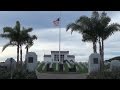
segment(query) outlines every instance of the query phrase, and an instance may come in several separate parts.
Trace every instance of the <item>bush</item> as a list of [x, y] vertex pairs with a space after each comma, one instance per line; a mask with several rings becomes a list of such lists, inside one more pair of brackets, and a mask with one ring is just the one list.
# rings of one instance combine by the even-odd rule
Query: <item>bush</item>
[[104, 71], [105, 72], [93, 73], [87, 76], [87, 79], [120, 79], [120, 72], [116, 72]]
[[[37, 79], [36, 73], [34, 72], [29, 72], [25, 70], [15, 70], [12, 74], [12, 79]], [[11, 71], [8, 69], [4, 67], [0, 67], [0, 79], [10, 79], [11, 77]]]
[[0, 67], [0, 79], [10, 79], [10, 73], [8, 69], [4, 67]]
[[25, 70], [23, 71], [15, 71], [13, 74], [13, 79], [37, 79], [36, 73], [34, 72], [29, 72]]

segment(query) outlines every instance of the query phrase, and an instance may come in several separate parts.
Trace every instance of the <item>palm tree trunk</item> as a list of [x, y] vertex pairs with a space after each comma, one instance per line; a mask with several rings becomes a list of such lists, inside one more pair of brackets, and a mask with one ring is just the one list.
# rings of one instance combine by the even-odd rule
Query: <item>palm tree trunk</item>
[[97, 53], [97, 49], [96, 42], [93, 42], [93, 52], [96, 53]]
[[21, 56], [20, 55], [21, 66], [22, 68], [22, 45], [20, 45], [20, 54]]
[[104, 40], [102, 38], [102, 63], [104, 66]]
[[[28, 50], [28, 46], [26, 46], [26, 54], [27, 56]], [[26, 64], [27, 60], [26, 62], [26, 56], [25, 58], [25, 67], [26, 69]]]
[[101, 46], [102, 41], [99, 37], [99, 52], [101, 57], [100, 66], [100, 70], [102, 71], [103, 64], [102, 61], [103, 63], [102, 54], [102, 44]]
[[19, 43], [17, 46], [17, 69], [19, 65]]
[[28, 52], [28, 47], [26, 47], [26, 55]]
[[104, 69], [104, 42], [102, 38], [101, 43], [102, 41], [101, 53], [101, 66], [100, 64], [101, 68], [101, 71], [105, 70]]
[[99, 52], [102, 58], [102, 52], [101, 41], [99, 37]]

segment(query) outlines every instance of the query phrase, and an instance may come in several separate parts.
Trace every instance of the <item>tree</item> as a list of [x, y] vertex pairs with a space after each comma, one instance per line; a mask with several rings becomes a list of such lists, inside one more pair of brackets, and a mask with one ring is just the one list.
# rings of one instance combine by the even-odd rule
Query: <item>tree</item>
[[69, 31], [67, 30], [71, 29], [71, 34], [73, 31], [77, 31], [77, 32], [82, 34], [83, 38], [82, 41], [87, 42], [85, 41], [90, 42], [94, 43], [93, 44], [93, 52], [96, 53], [97, 51], [97, 45], [96, 47], [97, 40], [97, 36], [96, 32], [97, 32], [95, 28], [94, 30], [95, 27], [94, 26], [95, 22], [92, 21], [94, 20], [92, 16], [92, 18], [90, 18], [86, 16], [81, 16], [80, 18], [73, 23], [68, 24], [66, 30]]
[[20, 41], [20, 56], [21, 68], [22, 66], [22, 47], [25, 43], [26, 45], [27, 40], [31, 37], [30, 36], [29, 32], [32, 32], [33, 29], [31, 28], [26, 29], [26, 28], [23, 27], [23, 28], [20, 33], [20, 38], [21, 36]]
[[35, 35], [31, 35], [33, 36], [29, 36], [29, 37], [26, 41], [26, 45], [25, 50], [26, 48], [26, 55], [28, 53], [28, 49], [35, 43], [33, 41], [37, 39], [37, 36]]
[[111, 17], [107, 16], [107, 13], [103, 12], [100, 14], [97, 12], [93, 12], [99, 14], [98, 19], [99, 20], [95, 22], [97, 22], [96, 27], [97, 33], [96, 33], [98, 37], [99, 47], [100, 54], [102, 58], [101, 62], [102, 60], [101, 64], [102, 63], [103, 66], [104, 62], [104, 40], [108, 39], [110, 35], [111, 36], [113, 34], [115, 34], [113, 33], [120, 30], [120, 25], [116, 23], [112, 23], [110, 24], [111, 19], [109, 18]]
[[19, 21], [16, 21], [16, 24], [14, 28], [10, 27], [4, 27], [3, 30], [3, 34], [0, 34], [1, 37], [9, 39], [9, 44], [8, 42], [5, 46], [4, 44], [2, 51], [6, 50], [4, 49], [11, 45], [12, 46], [17, 46], [17, 67], [19, 64], [19, 50], [20, 52], [20, 56], [21, 66], [22, 64], [22, 46], [27, 43], [28, 40], [30, 39], [34, 40], [35, 36], [33, 36], [31, 37], [29, 33], [30, 32], [34, 29], [30, 28], [27, 29], [23, 27], [21, 30], [21, 26]]
[[100, 13], [95, 11], [93, 12], [91, 17], [83, 16], [82, 16], [77, 20], [73, 23], [67, 25], [67, 32], [70, 28], [71, 30], [71, 34], [74, 31], [76, 31], [82, 34], [83, 38], [82, 41], [88, 42], [88, 41], [93, 43], [93, 49], [94, 53], [98, 51], [97, 50], [96, 44], [98, 41], [99, 45], [99, 51], [102, 58], [101, 63], [102, 66], [104, 63], [104, 40], [105, 40], [115, 32], [120, 30], [120, 25], [116, 23], [114, 23], [110, 24], [111, 19], [109, 19], [111, 18], [107, 16], [107, 13], [103, 12], [100, 14], [98, 14]]
[[19, 21], [16, 21], [16, 24], [14, 28], [10, 27], [4, 27], [3, 30], [3, 34], [0, 34], [1, 37], [9, 39], [9, 44], [8, 42], [5, 46], [4, 44], [2, 51], [6, 50], [4, 49], [6, 48], [11, 45], [11, 46], [15, 46], [16, 44], [17, 48], [17, 65], [18, 67], [19, 59], [19, 53], [20, 39], [19, 41], [20, 37], [20, 25]]

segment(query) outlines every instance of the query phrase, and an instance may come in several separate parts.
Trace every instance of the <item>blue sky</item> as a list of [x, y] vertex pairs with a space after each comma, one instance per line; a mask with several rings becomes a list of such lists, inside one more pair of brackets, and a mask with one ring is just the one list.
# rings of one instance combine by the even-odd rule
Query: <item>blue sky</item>
[[[15, 21], [18, 20], [25, 26], [32, 26], [34, 28], [52, 28], [53, 26], [52, 21], [57, 18], [59, 17], [60, 13], [59, 11], [4, 11], [0, 12], [0, 24], [4, 26], [5, 25], [14, 25]], [[65, 27], [68, 23], [72, 22], [76, 19], [83, 14], [90, 15], [90, 13], [88, 12], [83, 12], [85, 11], [80, 12], [76, 11], [62, 11], [61, 14], [61, 18], [62, 22], [61, 20], [62, 24], [61, 27]]]
[[[41, 61], [43, 60], [43, 55], [46, 54], [50, 54], [50, 51], [53, 50], [58, 50], [58, 28], [54, 27], [52, 21], [59, 17], [60, 12], [58, 11], [0, 11], [0, 34], [2, 31], [3, 27], [8, 26], [14, 26], [16, 21], [19, 20], [21, 24], [22, 27], [31, 27], [34, 29], [32, 33], [30, 34], [35, 34], [38, 36], [38, 40], [36, 40], [34, 46], [33, 45], [30, 49], [30, 51], [36, 52], [38, 56], [38, 60]], [[61, 48], [63, 50], [69, 50], [70, 52], [70, 54], [74, 54], [76, 57], [76, 61], [88, 61], [88, 58], [89, 56], [92, 52], [92, 44], [90, 43], [85, 43], [81, 41], [82, 39], [81, 35], [76, 32], [75, 32], [71, 35], [70, 31], [66, 32], [65, 27], [66, 29], [66, 25], [72, 22], [73, 22], [81, 16], [83, 15], [90, 16], [92, 11], [62, 11], [61, 14], [61, 21], [62, 25], [61, 26], [62, 33], [61, 41], [62, 39]], [[112, 36], [107, 40], [105, 42], [105, 59], [120, 55], [120, 45], [119, 41], [120, 41], [119, 37], [120, 33], [114, 33], [116, 34]], [[12, 57], [16, 59], [16, 47], [11, 47], [7, 48], [4, 52], [1, 53], [2, 46], [8, 42], [8, 40], [0, 38], [0, 61], [5, 61], [7, 58]], [[120, 12], [118, 11], [107, 11], [108, 14], [111, 18], [111, 23], [114, 22], [120, 23]], [[23, 46], [23, 59], [24, 57], [25, 51]]]

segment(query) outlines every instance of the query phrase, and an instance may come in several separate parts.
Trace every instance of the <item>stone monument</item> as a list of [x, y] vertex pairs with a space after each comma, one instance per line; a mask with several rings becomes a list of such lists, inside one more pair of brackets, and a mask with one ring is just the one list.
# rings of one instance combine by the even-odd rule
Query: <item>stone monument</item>
[[6, 60], [4, 65], [9, 69], [12, 68], [12, 69], [16, 69], [16, 61], [12, 58], [7, 58], [7, 60]]
[[100, 68], [100, 64], [101, 56], [97, 53], [93, 53], [89, 56], [88, 67], [88, 72], [89, 74], [95, 72], [99, 72]]
[[37, 57], [36, 53], [32, 52], [28, 52], [26, 55], [26, 69], [29, 71], [35, 71], [35, 70], [37, 66]]

